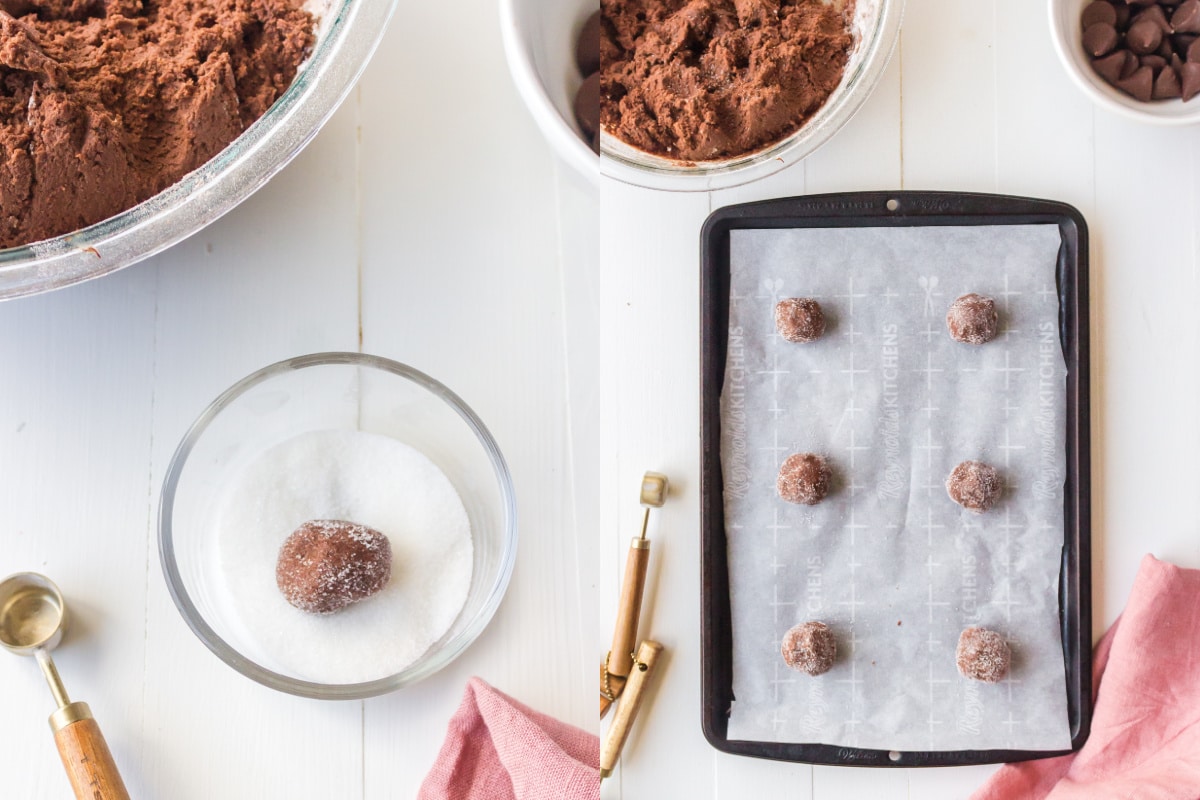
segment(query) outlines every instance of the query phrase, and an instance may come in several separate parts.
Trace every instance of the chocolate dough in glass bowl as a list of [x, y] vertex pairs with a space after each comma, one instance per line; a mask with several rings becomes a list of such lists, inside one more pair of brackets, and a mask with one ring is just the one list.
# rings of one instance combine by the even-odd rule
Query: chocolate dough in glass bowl
[[0, 299], [37, 293], [98, 277], [148, 257], [204, 227], [250, 195], [295, 156], [328, 119], [360, 75], [385, 30], [397, 0], [0, 0]]

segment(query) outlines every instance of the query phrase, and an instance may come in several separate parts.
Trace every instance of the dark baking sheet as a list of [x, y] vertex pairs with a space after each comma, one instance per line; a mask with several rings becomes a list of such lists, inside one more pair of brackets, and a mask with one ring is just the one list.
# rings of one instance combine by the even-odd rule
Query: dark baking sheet
[[1069, 751], [981, 750], [945, 751], [888, 751], [815, 744], [732, 740], [727, 737], [728, 716], [732, 700], [732, 645], [720, 445], [720, 400], [726, 360], [730, 283], [729, 232], [738, 229], [1057, 224], [1062, 237], [1057, 274], [1060, 309], [1060, 336], [1067, 368], [1065, 522], [1059, 601], [1072, 747], [1078, 750], [1089, 734], [1091, 714], [1090, 467], [1087, 228], [1081, 214], [1070, 205], [1044, 200], [980, 194], [900, 191], [817, 195], [730, 206], [711, 213], [701, 231], [701, 315], [702, 575], [701, 616], [702, 652], [702, 726], [706, 738], [715, 748], [731, 754], [821, 764], [869, 766], [941, 766], [1008, 762], [1055, 756]]

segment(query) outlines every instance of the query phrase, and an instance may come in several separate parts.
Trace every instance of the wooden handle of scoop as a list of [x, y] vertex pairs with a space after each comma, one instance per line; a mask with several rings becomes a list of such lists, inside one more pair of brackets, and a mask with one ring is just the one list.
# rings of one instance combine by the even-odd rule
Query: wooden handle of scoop
[[101, 731], [86, 703], [76, 702], [57, 710], [50, 719], [57, 747], [77, 800], [131, 800]]
[[650, 551], [648, 539], [634, 537], [627, 559], [615, 631], [607, 666], [610, 674], [624, 678], [629, 676], [632, 663], [632, 654], [637, 642], [637, 631], [641, 610], [642, 599]]
[[647, 640], [642, 643], [637, 652], [637, 665], [633, 670], [618, 705], [606, 737], [602, 744], [600, 756], [600, 773], [602, 778], [610, 777], [631, 729], [634, 720], [645, 697], [645, 690], [659, 656], [663, 649], [662, 645], [652, 640]]

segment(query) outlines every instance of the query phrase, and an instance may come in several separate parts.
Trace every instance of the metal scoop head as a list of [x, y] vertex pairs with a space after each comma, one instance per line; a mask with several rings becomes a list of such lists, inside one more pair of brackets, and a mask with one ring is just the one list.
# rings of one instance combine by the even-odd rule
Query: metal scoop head
[[12, 575], [0, 582], [0, 644], [13, 653], [26, 656], [35, 655], [37, 650], [50, 651], [60, 643], [67, 624], [66, 604], [58, 587], [49, 579], [37, 573], [25, 572]]
[[130, 800], [112, 755], [87, 703], [70, 701], [49, 652], [60, 643], [67, 623], [67, 608], [58, 586], [41, 574], [26, 572], [12, 575], [0, 582], [0, 645], [17, 655], [31, 655], [36, 658], [59, 708], [48, 718], [58, 749], [76, 798], [95, 798], [99, 800]]
[[643, 478], [640, 495], [640, 504], [646, 508], [661, 508], [665, 503], [669, 489], [669, 483], [666, 475], [653, 472], [646, 472]]

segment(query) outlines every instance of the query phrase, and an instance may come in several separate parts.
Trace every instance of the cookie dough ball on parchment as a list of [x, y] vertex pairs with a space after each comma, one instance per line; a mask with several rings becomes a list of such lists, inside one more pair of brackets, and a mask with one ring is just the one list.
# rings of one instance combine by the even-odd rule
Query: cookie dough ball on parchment
[[1000, 682], [1008, 673], [1011, 661], [1011, 651], [1005, 639], [998, 632], [976, 627], [969, 627], [961, 633], [956, 652], [956, 663], [961, 674], [967, 678], [989, 683]]
[[787, 341], [797, 343], [810, 343], [821, 337], [825, 331], [826, 323], [822, 309], [816, 300], [809, 298], [786, 298], [777, 303], [775, 309], [775, 321], [778, 332]]
[[947, 313], [946, 322], [951, 337], [958, 342], [975, 345], [979, 345], [992, 341], [998, 335], [999, 329], [998, 315], [995, 302], [992, 298], [970, 293], [956, 299]]
[[832, 479], [832, 471], [826, 458], [812, 453], [797, 453], [791, 455], [783, 462], [777, 477], [777, 490], [780, 497], [787, 502], [806, 505], [815, 505], [820, 502], [828, 495]]
[[837, 648], [833, 632], [823, 622], [809, 621], [794, 626], [784, 636], [781, 648], [782, 655], [787, 666], [798, 671], [804, 672], [812, 676], [818, 676], [830, 670], [836, 660]]
[[946, 481], [946, 487], [949, 497], [968, 511], [981, 514], [992, 508], [1000, 499], [1003, 489], [1003, 485], [999, 474], [996, 469], [987, 464], [977, 461], [964, 461], [956, 466]]

